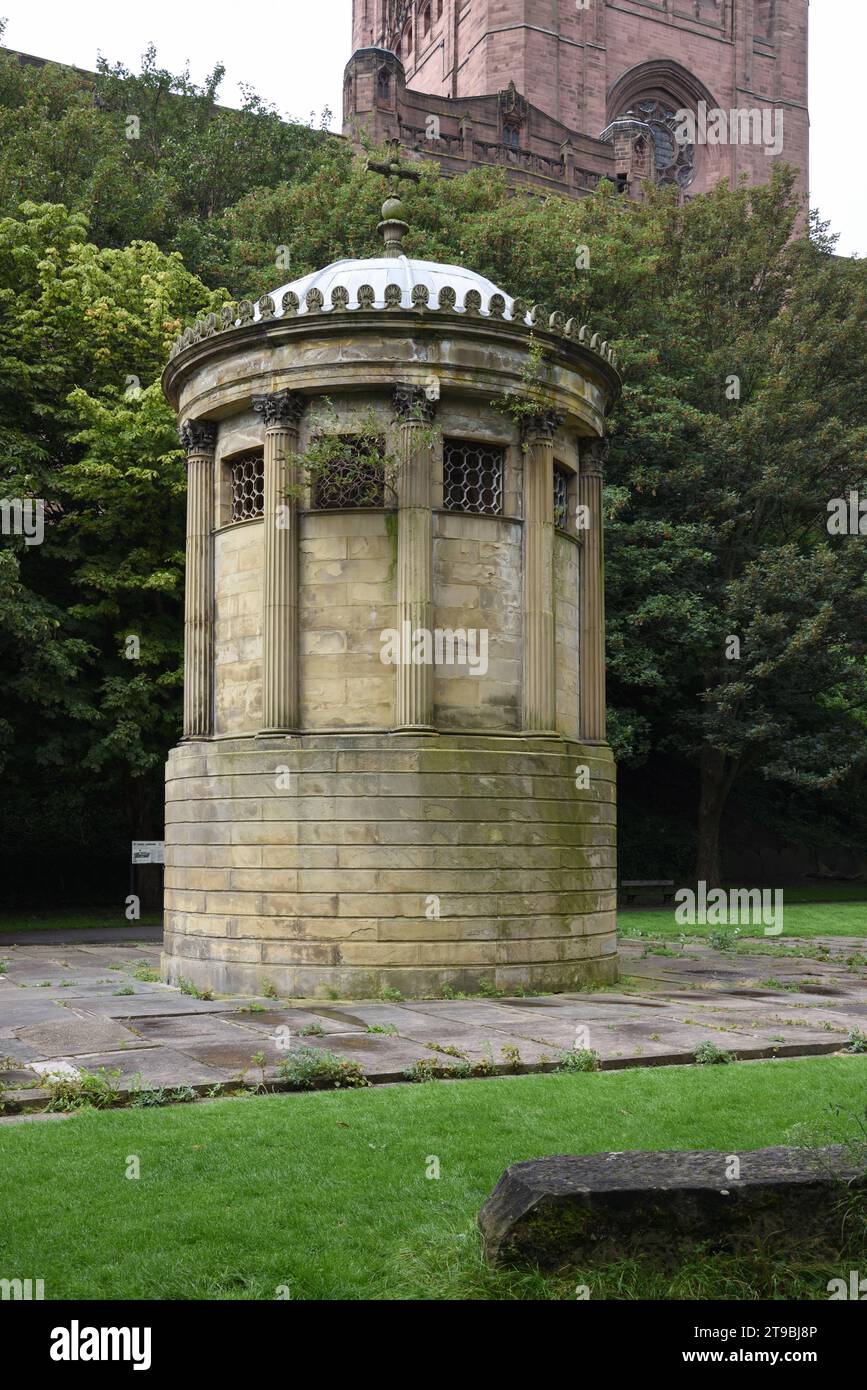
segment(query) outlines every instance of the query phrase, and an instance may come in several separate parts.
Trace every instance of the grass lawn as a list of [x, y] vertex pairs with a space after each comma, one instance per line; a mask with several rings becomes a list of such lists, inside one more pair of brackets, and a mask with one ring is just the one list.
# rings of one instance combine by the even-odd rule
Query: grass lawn
[[[46, 1298], [274, 1299], [281, 1285], [296, 1299], [574, 1299], [576, 1283], [588, 1283], [592, 1297], [825, 1298], [827, 1281], [841, 1272], [816, 1258], [789, 1262], [757, 1252], [754, 1259], [702, 1255], [672, 1274], [634, 1260], [547, 1279], [535, 1272], [490, 1271], [481, 1261], [475, 1223], [478, 1210], [508, 1163], [538, 1155], [627, 1149], [718, 1148], [727, 1153], [786, 1142], [797, 1125], [816, 1126], [826, 1140], [852, 1134], [867, 1097], [867, 1057], [833, 1057], [759, 1063], [522, 1077], [218, 1101], [165, 1109], [84, 1112], [64, 1121], [0, 1126], [0, 1276], [44, 1278]], [[132, 1155], [140, 1159], [140, 1180], [124, 1177]], [[440, 1159], [440, 1180], [425, 1177], [431, 1155]]]
[[16, 910], [10, 909], [0, 913], [0, 933], [38, 932], [44, 930], [73, 930], [105, 927], [128, 928], [133, 941], [137, 931], [144, 926], [159, 926], [163, 923], [161, 912], [143, 913], [138, 921], [127, 921], [122, 909], [115, 908], [78, 909], [65, 911], [57, 910], [41, 912], [25, 909]]
[[[867, 901], [800, 902], [791, 900], [786, 889], [783, 904], [783, 931], [779, 935], [764, 937], [764, 928], [761, 922], [751, 925], [736, 924], [741, 937], [757, 937], [784, 947], [789, 938], [809, 938], [826, 935], [867, 938]], [[675, 907], [658, 909], [617, 909], [618, 929], [624, 937], [647, 935], [667, 939], [676, 938], [682, 933], [698, 938], [705, 938], [711, 933], [735, 929], [708, 925], [681, 925], [675, 920]]]

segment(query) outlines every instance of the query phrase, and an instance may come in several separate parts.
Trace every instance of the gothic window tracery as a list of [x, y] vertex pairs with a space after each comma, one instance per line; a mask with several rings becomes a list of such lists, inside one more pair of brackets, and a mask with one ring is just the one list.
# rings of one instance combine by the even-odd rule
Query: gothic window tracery
[[657, 183], [665, 185], [671, 184], [684, 189], [691, 184], [695, 176], [695, 150], [692, 144], [680, 144], [675, 137], [676, 119], [677, 112], [673, 106], [655, 96], [632, 102], [627, 110], [618, 119], [633, 119], [646, 126], [653, 141], [655, 158]]

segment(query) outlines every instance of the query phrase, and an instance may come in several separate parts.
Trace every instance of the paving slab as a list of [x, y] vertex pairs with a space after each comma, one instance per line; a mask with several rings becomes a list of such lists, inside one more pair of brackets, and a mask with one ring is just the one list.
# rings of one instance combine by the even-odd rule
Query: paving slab
[[91, 1054], [75, 1057], [75, 1065], [92, 1073], [104, 1069], [110, 1072], [120, 1071], [119, 1083], [126, 1086], [133, 1080], [150, 1087], [198, 1086], [230, 1081], [233, 1075], [229, 1071], [202, 1064], [182, 1053], [170, 1048], [155, 1046], [116, 1052]]
[[[28, 943], [8, 949], [12, 974], [0, 977], [0, 1063], [5, 1062], [7, 1092], [35, 1096], [27, 1087], [49, 1063], [65, 1062], [72, 1068], [120, 1070], [122, 1082], [140, 1073], [146, 1085], [171, 1087], [233, 1081], [242, 1070], [254, 1079], [253, 1054], [264, 1053], [267, 1074], [272, 1078], [290, 1043], [328, 1050], [359, 1062], [373, 1081], [399, 1080], [413, 1061], [434, 1060], [445, 1066], [460, 1063], [434, 1046], [453, 1047], [472, 1063], [490, 1056], [500, 1070], [508, 1069], [515, 1048], [522, 1068], [554, 1065], [560, 1052], [588, 1044], [608, 1067], [690, 1062], [700, 1042], [710, 1041], [737, 1056], [806, 1055], [840, 1049], [855, 1027], [867, 1032], [867, 972], [848, 967], [851, 957], [867, 953], [867, 940], [839, 938], [837, 959], [722, 953], [703, 944], [679, 956], [645, 955], [642, 941], [622, 942], [623, 980], [618, 988], [529, 997], [381, 1001], [196, 999], [160, 982], [134, 981], [130, 972], [139, 960], [158, 961], [158, 949], [102, 938], [92, 944]], [[390, 1026], [397, 1032], [369, 1033], [367, 1028]], [[134, 994], [118, 995], [128, 983]]]
[[89, 1015], [121, 1019], [133, 1019], [142, 1017], [214, 1013], [223, 1015], [230, 1009], [234, 1010], [236, 1002], [196, 1000], [165, 989], [150, 995], [119, 996], [115, 998], [95, 997], [87, 1002], [86, 1011]]
[[[461, 1059], [436, 1054], [422, 1045], [403, 1038], [384, 1035], [344, 1034], [328, 1039], [325, 1047], [339, 1056], [358, 1062], [369, 1075], [383, 1078], [398, 1079], [405, 1069], [420, 1060], [434, 1060], [446, 1066], [456, 1063]], [[310, 1038], [302, 1040], [322, 1049], [323, 1039]]]
[[27, 996], [19, 992], [16, 998], [0, 1000], [0, 1040], [5, 1048], [5, 1039], [15, 1038], [21, 1030], [27, 1026], [66, 1021], [70, 1016], [69, 1009], [45, 996], [35, 997]]
[[41, 1077], [48, 1079], [59, 1078], [78, 1079], [81, 1075], [80, 1068], [66, 1060], [54, 1059], [49, 1061], [36, 1061], [31, 1064], [31, 1070]]
[[243, 1071], [257, 1072], [259, 1064], [252, 1061], [255, 1054], [262, 1054], [266, 1066], [273, 1067], [286, 1056], [287, 1049], [267, 1039], [251, 1035], [245, 1038], [242, 1034], [236, 1041], [218, 1040], [189, 1040], [175, 1048], [179, 1053], [197, 1063], [236, 1075]]
[[43, 1059], [92, 1053], [98, 1051], [118, 1050], [128, 1046], [150, 1046], [117, 1022], [103, 1019], [77, 1018], [70, 1016], [61, 1022], [50, 1022], [32, 1025], [18, 1030], [19, 1038], [39, 1051]]
[[130, 1031], [140, 1042], [167, 1046], [186, 1053], [194, 1045], [214, 1044], [241, 1045], [255, 1052], [262, 1038], [258, 1035], [240, 1028], [224, 1020], [221, 1016], [176, 1016], [130, 1020], [127, 1025]]
[[315, 1029], [328, 1037], [359, 1030], [359, 1024], [352, 1025], [319, 1015], [313, 1010], [273, 1010], [265, 1014], [227, 1014], [234, 1026], [253, 1036], [272, 1038], [286, 1035], [286, 1029], [292, 1037], [304, 1041], [306, 1037], [315, 1034], [302, 1034], [302, 1030]]

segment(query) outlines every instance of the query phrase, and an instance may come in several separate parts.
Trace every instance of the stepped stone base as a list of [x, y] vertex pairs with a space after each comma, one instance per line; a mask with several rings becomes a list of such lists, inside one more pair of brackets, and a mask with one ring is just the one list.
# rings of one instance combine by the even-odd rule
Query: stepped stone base
[[[170, 983], [183, 978], [220, 993], [262, 993], [264, 987], [284, 997], [371, 997], [390, 987], [409, 997], [438, 995], [444, 986], [473, 993], [487, 980], [497, 988], [563, 991], [617, 980], [614, 762], [607, 745], [584, 745], [559, 738], [381, 733], [260, 737], [186, 743], [173, 750], [167, 763], [166, 868], [164, 975]], [[590, 786], [579, 791], [575, 784], [578, 765], [590, 766]]]

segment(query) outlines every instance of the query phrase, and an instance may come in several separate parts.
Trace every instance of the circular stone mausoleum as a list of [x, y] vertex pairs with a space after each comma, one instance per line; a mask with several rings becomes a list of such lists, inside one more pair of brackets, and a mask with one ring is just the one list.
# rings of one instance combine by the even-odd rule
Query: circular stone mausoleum
[[394, 196], [384, 206], [385, 256], [341, 262], [189, 327], [175, 344], [163, 379], [188, 455], [184, 732], [167, 765], [164, 974], [221, 992], [362, 998], [393, 987], [410, 996], [481, 987], [563, 990], [616, 978], [614, 765], [605, 737], [602, 488], [605, 418], [620, 388], [613, 352], [588, 328], [512, 298], [477, 273], [402, 256], [400, 205]]

